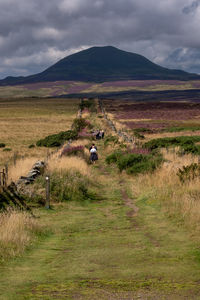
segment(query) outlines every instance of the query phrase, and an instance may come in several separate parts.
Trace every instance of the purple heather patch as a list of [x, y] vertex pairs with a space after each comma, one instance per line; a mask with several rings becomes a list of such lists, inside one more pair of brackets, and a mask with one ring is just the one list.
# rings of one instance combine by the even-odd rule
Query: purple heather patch
[[143, 87], [159, 85], [183, 85], [183, 82], [174, 80], [164, 80], [166, 81], [158, 80], [128, 80], [126, 81], [120, 81], [106, 82], [101, 85], [104, 87]]

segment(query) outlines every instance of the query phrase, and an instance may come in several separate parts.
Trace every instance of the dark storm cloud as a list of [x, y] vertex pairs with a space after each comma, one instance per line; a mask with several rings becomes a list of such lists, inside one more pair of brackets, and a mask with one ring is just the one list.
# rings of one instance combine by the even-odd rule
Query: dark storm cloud
[[0, 77], [2, 78], [8, 75], [25, 75], [40, 72], [63, 57], [67, 55], [94, 45], [113, 45], [125, 50], [140, 53], [157, 63], [174, 68], [183, 68], [200, 72], [198, 53], [200, 46], [199, 18], [200, 14], [199, 7], [200, 1], [178, 0], [159, 0], [157, 3], [153, 0], [42, 0], [0, 0]]

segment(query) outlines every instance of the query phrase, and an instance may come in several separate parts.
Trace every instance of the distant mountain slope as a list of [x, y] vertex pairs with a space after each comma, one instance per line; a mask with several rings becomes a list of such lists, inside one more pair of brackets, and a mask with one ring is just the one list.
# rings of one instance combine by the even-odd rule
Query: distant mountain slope
[[107, 46], [105, 47], [93, 47], [66, 57], [62, 59], [52, 66], [40, 73], [25, 77], [8, 77], [0, 81], [0, 85], [9, 85], [42, 82], [68, 80], [90, 82], [101, 82], [123, 80], [145, 80], [155, 79], [166, 80], [164, 79], [183, 80], [200, 79], [200, 76], [179, 70], [173, 70], [165, 68], [153, 63], [149, 60], [142, 56], [134, 53], [123, 51], [111, 46]]

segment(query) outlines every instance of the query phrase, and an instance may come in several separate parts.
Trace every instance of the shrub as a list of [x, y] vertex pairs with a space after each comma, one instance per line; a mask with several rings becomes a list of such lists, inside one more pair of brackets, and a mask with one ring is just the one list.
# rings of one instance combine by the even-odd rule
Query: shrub
[[161, 156], [157, 157], [156, 157], [146, 160], [147, 161], [142, 161], [138, 163], [137, 163], [131, 167], [127, 169], [127, 174], [133, 174], [135, 175], [141, 173], [152, 172], [158, 168], [161, 164], [163, 161], [163, 160]]
[[200, 130], [200, 127], [198, 126], [197, 126], [193, 125], [195, 126], [190, 126], [180, 127], [176, 126], [178, 127], [174, 126], [170, 127], [163, 130], [165, 132], [174, 132], [189, 131], [195, 131]]
[[145, 139], [145, 136], [136, 131], [135, 133], [134, 131], [134, 136], [139, 139]]
[[67, 131], [63, 131], [57, 134], [50, 135], [41, 140], [37, 141], [36, 145], [38, 146], [51, 147], [57, 147], [61, 146], [64, 142], [68, 140], [77, 138], [77, 132], [73, 130], [69, 130]]
[[[58, 202], [73, 201], [88, 201], [95, 200], [95, 194], [89, 189], [90, 183], [89, 179], [85, 176], [81, 175], [78, 171], [70, 170], [72, 171], [54, 172], [51, 175], [51, 183], [50, 187], [52, 198], [53, 200]], [[44, 187], [45, 186], [45, 182], [43, 182]]]
[[113, 142], [111, 143], [117, 144], [118, 142], [118, 137], [116, 136], [108, 135], [104, 140], [104, 146], [108, 145], [108, 143]]
[[78, 137], [81, 138], [85, 138], [83, 139], [87, 138], [85, 139], [90, 139], [94, 138], [94, 134], [87, 132], [87, 129], [85, 128], [81, 130], [82, 131], [78, 133]]
[[34, 146], [36, 145], [32, 144], [27, 147], [30, 149], [36, 147]]
[[189, 153], [200, 154], [200, 146], [195, 145], [195, 143], [200, 142], [200, 136], [183, 136], [179, 137], [170, 137], [155, 139], [151, 140], [148, 142], [144, 144], [144, 148], [146, 148], [152, 150], [161, 148], [165, 147], [167, 148], [171, 146], [179, 146], [187, 153]]
[[6, 145], [4, 143], [0, 143], [0, 148], [4, 148]]
[[120, 172], [124, 170], [129, 174], [135, 174], [154, 171], [156, 168], [160, 166], [163, 161], [163, 159], [161, 155], [142, 154], [134, 153], [125, 153], [118, 151], [116, 151], [110, 155], [106, 158], [106, 162], [109, 164], [114, 163], [118, 166]]
[[121, 151], [116, 151], [106, 157], [106, 163], [109, 164], [113, 163], [117, 163], [118, 159], [123, 155]]
[[152, 130], [148, 128], [140, 127], [142, 128], [135, 128], [134, 127], [133, 132], [142, 133], [153, 133], [153, 130]]
[[77, 132], [77, 133], [81, 131], [82, 129], [87, 128], [85, 127], [91, 128], [92, 126], [89, 121], [88, 121], [83, 118], [77, 118], [75, 119], [74, 120], [72, 126], [73, 130]]
[[88, 109], [92, 107], [93, 103], [94, 102], [90, 99], [91, 100], [82, 100], [80, 104], [79, 105], [80, 109], [84, 110], [82, 109], [87, 108], [88, 108]]
[[177, 175], [182, 183], [185, 183], [183, 182], [194, 180], [196, 178], [200, 177], [200, 165], [199, 165], [196, 163], [192, 163], [191, 165], [187, 166], [183, 166], [182, 170], [180, 167], [177, 173]]
[[8, 152], [13, 150], [10, 148], [4, 148], [3, 151], [7, 152], [8, 150]]

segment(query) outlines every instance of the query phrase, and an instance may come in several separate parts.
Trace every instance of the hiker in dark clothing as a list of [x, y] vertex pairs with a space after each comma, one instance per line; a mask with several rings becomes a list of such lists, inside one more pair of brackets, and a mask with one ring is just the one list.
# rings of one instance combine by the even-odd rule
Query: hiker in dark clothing
[[98, 130], [96, 134], [96, 139], [101, 139], [100, 134], [100, 130]]
[[90, 159], [92, 163], [93, 163], [97, 162], [95, 161], [98, 160], [97, 148], [94, 143], [93, 145], [92, 143], [92, 145], [89, 150], [90, 152]]
[[99, 135], [100, 139], [103, 139], [104, 137], [104, 131], [102, 130], [100, 130]]

